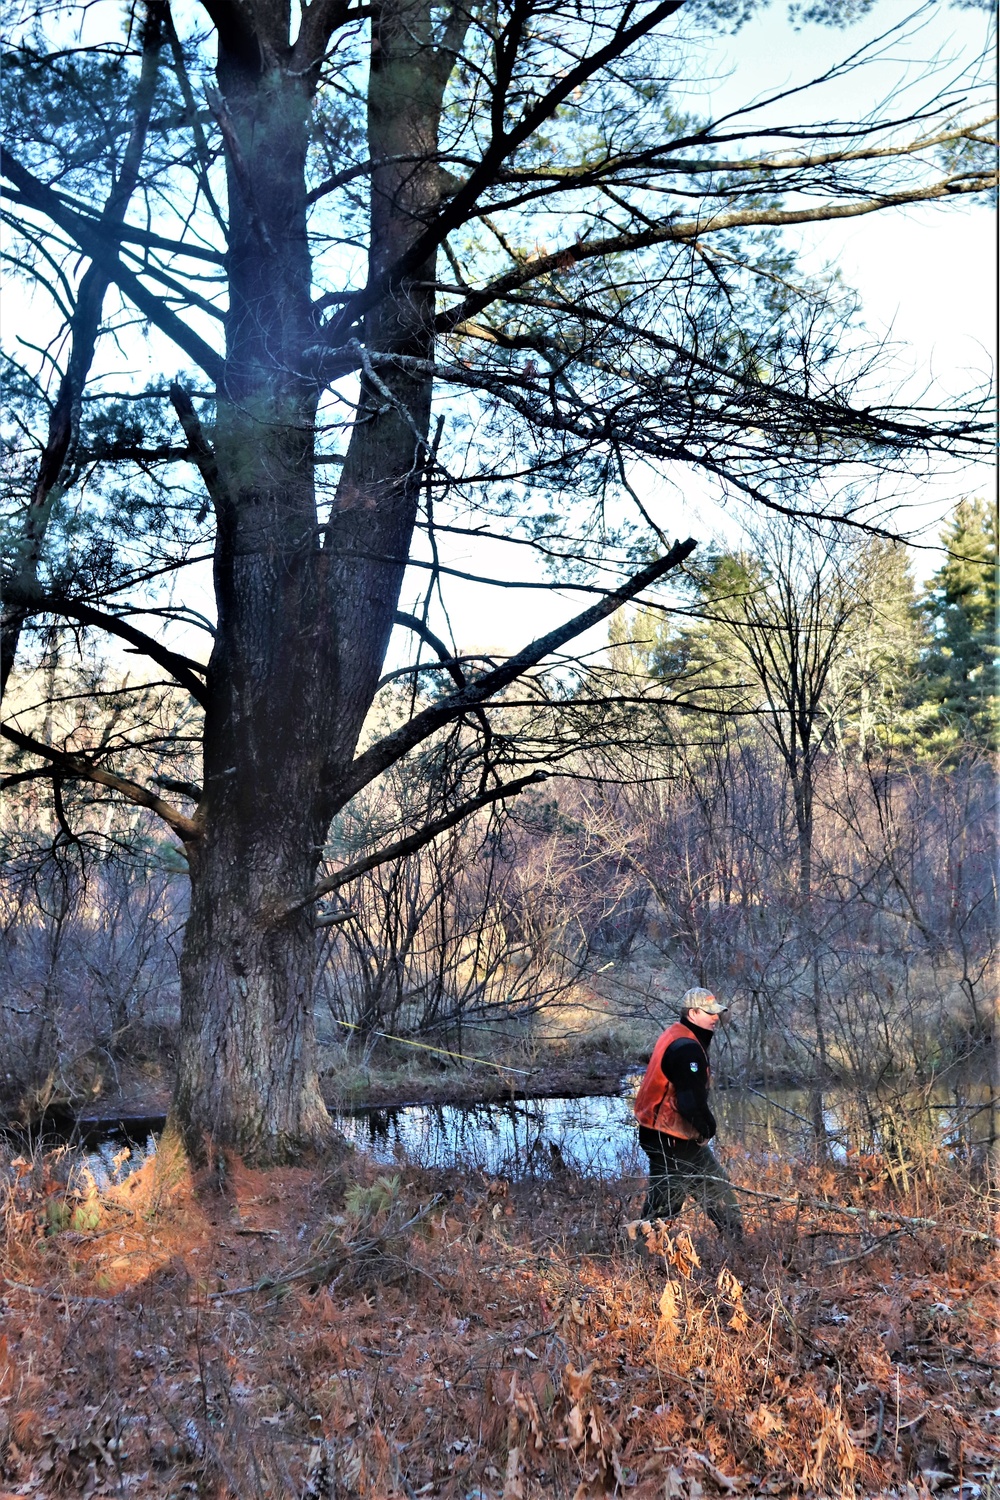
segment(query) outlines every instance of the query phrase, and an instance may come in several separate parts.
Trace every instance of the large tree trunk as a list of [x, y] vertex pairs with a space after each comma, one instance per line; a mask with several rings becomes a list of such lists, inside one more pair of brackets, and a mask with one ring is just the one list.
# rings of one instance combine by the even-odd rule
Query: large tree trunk
[[217, 399], [213, 496], [217, 521], [214, 573], [219, 622], [208, 677], [200, 838], [190, 851], [192, 892], [181, 967], [181, 1041], [175, 1111], [187, 1145], [196, 1152], [207, 1136], [250, 1157], [275, 1157], [321, 1138], [329, 1126], [317, 1078], [312, 1016], [315, 940], [308, 913], [275, 925], [269, 909], [314, 881], [324, 833], [319, 817], [318, 771], [330, 742], [331, 659], [320, 605], [322, 561], [316, 533], [313, 452], [317, 389], [304, 372], [303, 354], [312, 330], [304, 177], [309, 91], [246, 48], [229, 50], [222, 40], [218, 70], [229, 173], [230, 287], [225, 374]]
[[212, 845], [199, 854], [182, 962], [182, 1040], [174, 1108], [188, 1148], [199, 1157], [207, 1140], [230, 1146], [249, 1158], [281, 1160], [307, 1145], [320, 1145], [329, 1134], [329, 1118], [319, 1090], [313, 1028], [313, 991], [317, 942], [310, 914], [302, 912], [273, 925], [261, 918], [269, 897], [304, 886], [313, 860], [304, 857], [305, 841], [295, 826], [278, 831], [272, 818], [251, 829], [235, 816], [225, 827], [217, 817]]
[[[381, 671], [415, 519], [430, 409], [431, 381], [396, 374], [362, 379], [359, 416], [346, 457], [334, 520], [324, 540], [319, 535], [313, 464], [318, 385], [309, 377], [306, 351], [316, 340], [306, 228], [305, 162], [311, 89], [307, 80], [274, 64], [278, 44], [254, 45], [241, 33], [220, 39], [218, 113], [227, 145], [230, 215], [230, 287], [225, 376], [218, 395], [213, 494], [218, 524], [214, 569], [219, 624], [209, 672], [200, 837], [191, 849], [192, 899], [182, 958], [181, 1048], [173, 1115], [189, 1150], [199, 1154], [205, 1138], [256, 1160], [274, 1160], [321, 1141], [330, 1129], [317, 1077], [313, 1022], [316, 940], [310, 909], [277, 921], [272, 908], [313, 886], [328, 826]], [[377, 276], [412, 244], [439, 189], [434, 154], [445, 68], [434, 63], [427, 0], [384, 10], [373, 26], [369, 143], [373, 172], [371, 273]], [[390, 292], [366, 317], [367, 348], [430, 356], [433, 312], [432, 264]]]

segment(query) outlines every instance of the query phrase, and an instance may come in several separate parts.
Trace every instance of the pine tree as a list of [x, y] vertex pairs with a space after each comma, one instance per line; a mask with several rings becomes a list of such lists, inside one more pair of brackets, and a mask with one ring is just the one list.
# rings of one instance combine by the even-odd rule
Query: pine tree
[[703, 716], [710, 711], [721, 715], [751, 712], [760, 696], [753, 671], [733, 622], [743, 616], [747, 599], [758, 593], [763, 583], [759, 563], [748, 554], [738, 554], [707, 547], [699, 564], [685, 568], [688, 598], [685, 623], [678, 629], [659, 624], [650, 656], [650, 670], [670, 687], [675, 700], [697, 711], [690, 727], [713, 738], [719, 727]]
[[871, 536], [858, 546], [846, 569], [846, 583], [855, 605], [844, 653], [831, 675], [831, 701], [836, 703], [834, 733], [842, 754], [855, 753], [861, 759], [877, 744], [905, 746], [912, 742], [914, 679], [920, 657], [928, 642], [928, 632], [906, 547], [901, 542]]
[[995, 507], [983, 498], [961, 500], [941, 538], [948, 557], [931, 580], [923, 602], [932, 637], [931, 645], [921, 661], [916, 684], [919, 694], [918, 721], [923, 749], [932, 753], [954, 752], [964, 747], [997, 748], [1000, 717], [1000, 648], [997, 643], [997, 519]]

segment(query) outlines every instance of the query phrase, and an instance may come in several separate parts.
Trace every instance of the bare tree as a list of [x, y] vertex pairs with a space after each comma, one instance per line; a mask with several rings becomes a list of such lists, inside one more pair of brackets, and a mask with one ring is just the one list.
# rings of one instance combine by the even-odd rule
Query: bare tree
[[[467, 819], [409, 856], [377, 866], [352, 886], [350, 905], [336, 921], [320, 980], [335, 1021], [352, 1026], [365, 1037], [378, 1032], [434, 1035], [462, 1050], [464, 1028], [503, 1025], [528, 1020], [567, 995], [586, 967], [588, 947], [581, 919], [579, 864], [574, 851], [545, 822], [544, 809], [532, 808], [530, 797], [516, 820], [491, 808]], [[356, 800], [354, 849], [378, 845], [377, 818], [372, 818], [371, 797]], [[379, 791], [405, 797], [407, 789], [397, 776]]]

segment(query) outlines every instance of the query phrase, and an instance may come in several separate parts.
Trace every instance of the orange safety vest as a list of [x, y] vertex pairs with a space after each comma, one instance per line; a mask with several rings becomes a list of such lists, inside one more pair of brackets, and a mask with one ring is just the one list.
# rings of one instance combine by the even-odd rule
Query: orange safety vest
[[[665, 1030], [657, 1041], [634, 1103], [634, 1114], [639, 1124], [682, 1139], [697, 1140], [699, 1136], [695, 1127], [682, 1116], [678, 1109], [674, 1085], [665, 1075], [662, 1068], [662, 1059], [667, 1049], [676, 1041], [682, 1039], [698, 1041], [692, 1030], [678, 1021]], [[709, 1073], [706, 1054], [706, 1079]]]

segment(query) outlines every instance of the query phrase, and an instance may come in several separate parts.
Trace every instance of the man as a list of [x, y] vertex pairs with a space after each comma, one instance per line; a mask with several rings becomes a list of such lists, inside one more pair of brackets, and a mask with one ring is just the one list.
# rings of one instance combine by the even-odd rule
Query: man
[[719, 1018], [728, 1008], [705, 988], [691, 988], [682, 997], [681, 1019], [667, 1028], [658, 1039], [635, 1101], [634, 1111], [639, 1127], [639, 1142], [650, 1161], [649, 1188], [642, 1212], [642, 1219], [673, 1219], [689, 1195], [699, 1202], [718, 1229], [736, 1243], [743, 1239], [742, 1219], [735, 1192], [707, 1142], [716, 1134], [716, 1122], [708, 1103], [710, 1076], [708, 1053]]

